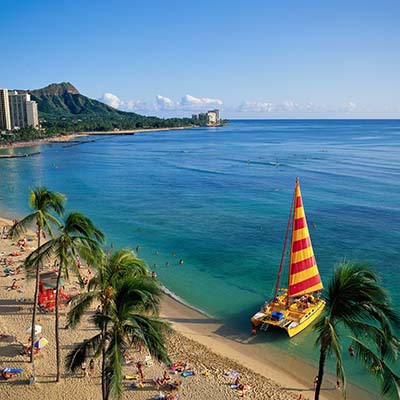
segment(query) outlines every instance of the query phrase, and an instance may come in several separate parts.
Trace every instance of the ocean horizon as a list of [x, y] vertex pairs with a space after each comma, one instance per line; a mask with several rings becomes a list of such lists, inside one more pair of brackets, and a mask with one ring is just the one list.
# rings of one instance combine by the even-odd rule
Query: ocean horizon
[[[169, 290], [187, 303], [243, 333], [250, 332], [250, 318], [272, 294], [277, 276], [295, 179], [299, 177], [312, 243], [322, 279], [326, 286], [336, 264], [342, 260], [367, 261], [378, 272], [383, 284], [390, 291], [395, 307], [400, 308], [398, 245], [400, 237], [400, 120], [319, 119], [230, 120], [227, 126], [215, 128], [201, 128], [163, 132], [144, 132], [129, 136], [95, 136], [93, 142], [84, 143], [84, 137], [69, 143], [63, 142], [0, 150], [0, 154], [40, 152], [37, 156], [1, 160], [0, 212], [3, 216], [20, 218], [28, 212], [28, 190], [41, 184], [68, 195], [67, 210], [80, 210], [91, 218], [107, 235], [107, 246], [139, 248], [138, 252]], [[315, 363], [318, 357], [313, 329], [308, 329], [292, 339], [279, 332], [269, 332], [262, 338], [265, 342], [300, 359]], [[369, 383], [369, 375], [344, 352], [345, 367], [352, 381], [375, 392], [377, 385]]]

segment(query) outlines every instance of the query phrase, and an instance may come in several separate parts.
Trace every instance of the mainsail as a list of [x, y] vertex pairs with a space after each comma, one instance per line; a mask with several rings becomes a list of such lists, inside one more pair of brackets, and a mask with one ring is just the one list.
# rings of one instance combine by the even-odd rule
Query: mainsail
[[314, 255], [306, 219], [303, 206], [299, 183], [296, 179], [294, 206], [295, 206], [292, 230], [291, 250], [290, 255], [289, 278], [288, 297], [295, 297], [321, 290], [323, 287]]

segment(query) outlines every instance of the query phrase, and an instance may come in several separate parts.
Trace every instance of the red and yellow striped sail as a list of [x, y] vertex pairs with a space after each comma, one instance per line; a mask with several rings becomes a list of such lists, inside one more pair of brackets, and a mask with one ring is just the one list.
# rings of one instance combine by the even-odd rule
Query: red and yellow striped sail
[[289, 284], [288, 293], [289, 297], [301, 296], [301, 295], [314, 292], [322, 289], [323, 287], [317, 266], [307, 225], [299, 184], [296, 179], [294, 207], [294, 216], [292, 230], [292, 235], [289, 272]]

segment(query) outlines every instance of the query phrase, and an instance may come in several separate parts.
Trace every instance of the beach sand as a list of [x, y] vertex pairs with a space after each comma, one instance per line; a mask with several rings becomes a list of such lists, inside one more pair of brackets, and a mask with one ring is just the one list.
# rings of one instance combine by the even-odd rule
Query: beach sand
[[165, 131], [178, 130], [191, 129], [196, 128], [193, 126], [184, 126], [186, 127], [164, 128], [138, 129], [123, 130], [101, 131], [102, 132], [94, 131], [72, 133], [54, 137], [42, 139], [37, 139], [33, 140], [11, 143], [0, 144], [0, 149], [6, 149], [16, 147], [25, 147], [42, 144], [46, 144], [56, 142], [61, 142], [72, 141], [78, 138], [87, 136], [100, 135], [133, 135], [137, 133], [142, 133], [158, 131]]
[[[230, 331], [221, 324], [165, 295], [162, 302], [162, 315], [170, 321], [176, 332], [168, 336], [168, 345], [170, 356], [174, 362], [188, 362], [196, 375], [184, 378], [179, 375], [171, 375], [172, 379], [182, 380], [180, 391], [180, 399], [206, 400], [219, 400], [239, 398], [241, 392], [230, 387], [235, 378], [224, 376], [225, 371], [237, 371], [241, 376], [242, 382], [250, 385], [251, 389], [246, 393], [245, 398], [254, 399], [297, 399], [300, 393], [305, 398], [313, 399], [312, 384], [317, 369], [283, 354], [265, 349], [265, 345], [253, 343], [254, 339]], [[0, 334], [10, 335], [0, 339], [0, 368], [8, 367], [21, 368], [25, 371], [20, 376], [7, 381], [0, 379], [0, 399], [85, 399], [101, 399], [100, 360], [96, 358], [94, 375], [84, 378], [79, 370], [76, 375], [63, 370], [61, 382], [55, 384], [55, 356], [54, 313], [38, 314], [37, 323], [43, 327], [42, 335], [48, 339], [49, 343], [36, 358], [37, 385], [28, 385], [31, 374], [31, 366], [28, 356], [21, 355], [22, 343], [26, 344], [29, 336], [26, 330], [31, 324], [31, 316], [34, 282], [26, 279], [24, 273], [12, 276], [4, 276], [2, 265], [0, 276]], [[152, 399], [160, 392], [152, 382], [152, 378], [161, 376], [166, 367], [156, 363], [145, 367], [146, 383], [144, 389], [130, 389], [131, 381], [125, 381], [124, 399]], [[94, 310], [90, 310], [85, 317], [78, 329], [61, 329], [60, 334], [62, 346], [62, 361], [73, 343], [80, 342], [96, 333], [88, 321]], [[8, 255], [18, 249], [14, 241], [0, 238], [0, 258], [12, 259], [15, 266], [22, 263], [28, 252], [14, 257]], [[333, 377], [327, 377], [323, 386], [322, 399], [341, 399], [341, 393], [334, 388]], [[147, 353], [136, 351], [131, 354], [134, 363], [124, 366], [124, 374], [136, 374], [135, 363], [139, 360], [145, 362]], [[368, 394], [352, 387], [347, 398], [354, 399], [373, 399]], [[80, 290], [76, 282], [69, 282], [65, 287], [66, 292], [72, 294]], [[8, 290], [14, 278], [18, 280], [20, 290]], [[60, 326], [64, 328], [66, 307], [62, 309]], [[27, 243], [31, 250], [36, 247], [36, 239]], [[0, 228], [10, 222], [0, 218]], [[201, 373], [206, 370], [210, 371], [207, 377]]]

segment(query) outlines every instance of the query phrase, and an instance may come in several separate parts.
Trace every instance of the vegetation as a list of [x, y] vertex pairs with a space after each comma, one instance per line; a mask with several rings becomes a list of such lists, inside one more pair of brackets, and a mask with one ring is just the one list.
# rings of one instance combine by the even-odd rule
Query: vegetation
[[342, 382], [344, 396], [345, 394], [345, 376], [342, 358], [342, 350], [341, 341], [346, 338], [351, 339], [351, 352], [380, 380], [382, 395], [393, 394], [400, 399], [399, 385], [400, 377], [391, 369], [391, 364], [397, 357], [399, 353], [399, 342], [394, 333], [394, 326], [399, 323], [399, 317], [392, 307], [387, 293], [380, 285], [376, 274], [365, 265], [357, 263], [343, 263], [336, 269], [327, 289], [326, 302], [324, 313], [315, 326], [318, 333], [317, 343], [320, 348], [318, 379], [315, 392], [315, 400], [318, 400], [323, 380], [326, 358], [332, 355], [336, 358], [336, 371], [338, 379]]
[[[60, 226], [59, 221], [50, 213], [53, 212], [60, 216], [64, 213], [65, 196], [59, 193], [51, 192], [45, 187], [41, 187], [30, 191], [29, 201], [29, 205], [33, 212], [14, 225], [10, 231], [10, 237], [19, 237], [26, 231], [29, 226], [36, 225], [37, 229], [38, 247], [40, 249], [42, 233], [47, 232], [53, 238], [52, 226]], [[36, 316], [38, 304], [39, 282], [39, 273], [41, 265], [40, 259], [33, 265], [35, 272], [35, 287], [33, 307], [31, 331], [31, 343], [33, 346], [35, 335]], [[33, 365], [33, 381], [35, 381], [35, 374], [34, 353], [32, 348], [30, 357], [30, 361]]]
[[71, 270], [80, 278], [80, 272], [77, 263], [77, 258], [81, 256], [90, 263], [104, 256], [99, 244], [104, 241], [104, 235], [93, 223], [90, 219], [78, 212], [72, 212], [67, 217], [63, 226], [59, 227], [59, 236], [48, 241], [30, 255], [27, 259], [28, 264], [34, 264], [41, 262], [45, 259], [50, 260], [54, 257], [58, 263], [58, 270], [56, 287], [55, 310], [55, 326], [56, 348], [57, 374], [56, 381], [58, 382], [60, 378], [60, 354], [59, 331], [59, 297], [60, 281], [62, 276], [68, 277]]
[[[45, 261], [55, 261], [58, 267], [55, 306], [55, 326], [57, 369], [57, 382], [60, 378], [59, 302], [61, 276], [67, 278], [72, 271], [83, 284], [76, 258], [81, 257], [98, 270], [88, 284], [88, 290], [72, 299], [72, 307], [68, 315], [68, 325], [73, 327], [78, 324], [83, 314], [95, 300], [101, 305], [101, 312], [92, 317], [94, 324], [99, 329], [99, 333], [75, 347], [68, 355], [66, 363], [69, 370], [76, 370], [88, 356], [102, 356], [102, 388], [103, 400], [112, 397], [122, 398], [122, 362], [125, 352], [133, 346], [145, 346], [152, 356], [161, 362], [170, 362], [165, 345], [164, 334], [170, 327], [158, 317], [161, 291], [158, 281], [152, 278], [145, 263], [130, 249], [119, 250], [106, 257], [100, 246], [104, 239], [104, 235], [89, 218], [78, 212], [71, 212], [62, 224], [56, 216], [63, 216], [65, 199], [64, 195], [50, 191], [44, 187], [30, 191], [30, 205], [34, 212], [15, 224], [10, 233], [16, 238], [25, 232], [27, 228], [36, 225], [38, 234], [38, 248], [27, 257], [25, 264], [27, 270], [34, 268], [36, 280], [31, 343], [34, 343], [35, 326], [38, 303], [39, 271], [45, 265]], [[48, 232], [49, 240], [41, 245], [41, 238], [43, 232]], [[33, 377], [35, 377], [33, 351], [30, 359], [33, 363]], [[57, 228], [57, 234], [53, 235], [53, 228]]]
[[130, 249], [117, 251], [106, 259], [105, 264], [100, 266], [97, 274], [89, 283], [88, 292], [78, 295], [72, 299], [72, 307], [68, 315], [69, 326], [74, 327], [78, 324], [85, 312], [95, 300], [101, 305], [101, 312], [93, 315], [93, 322], [100, 331], [95, 336], [79, 344], [68, 354], [66, 362], [67, 368], [73, 371], [78, 370], [87, 357], [102, 356], [102, 392], [103, 400], [113, 397], [122, 398], [122, 365], [124, 354], [133, 346], [144, 345], [157, 360], [164, 362], [169, 362], [163, 336], [163, 332], [167, 329], [167, 325], [158, 318], [158, 312], [161, 292], [158, 283], [150, 275], [144, 263]]
[[80, 94], [78, 90], [70, 83], [66, 82], [59, 84], [53, 84], [41, 89], [29, 91], [19, 90], [21, 93], [25, 92], [30, 93], [32, 100], [36, 101], [38, 105], [39, 117], [42, 129], [38, 130], [31, 127], [16, 130], [10, 134], [0, 135], [0, 143], [3, 143], [52, 137], [68, 133], [93, 131], [98, 132], [120, 130], [184, 127], [188, 126], [205, 126], [207, 121], [201, 121], [190, 118], [169, 118], [165, 119], [152, 116], [145, 116], [131, 112], [124, 112], [111, 107], [103, 103]]

